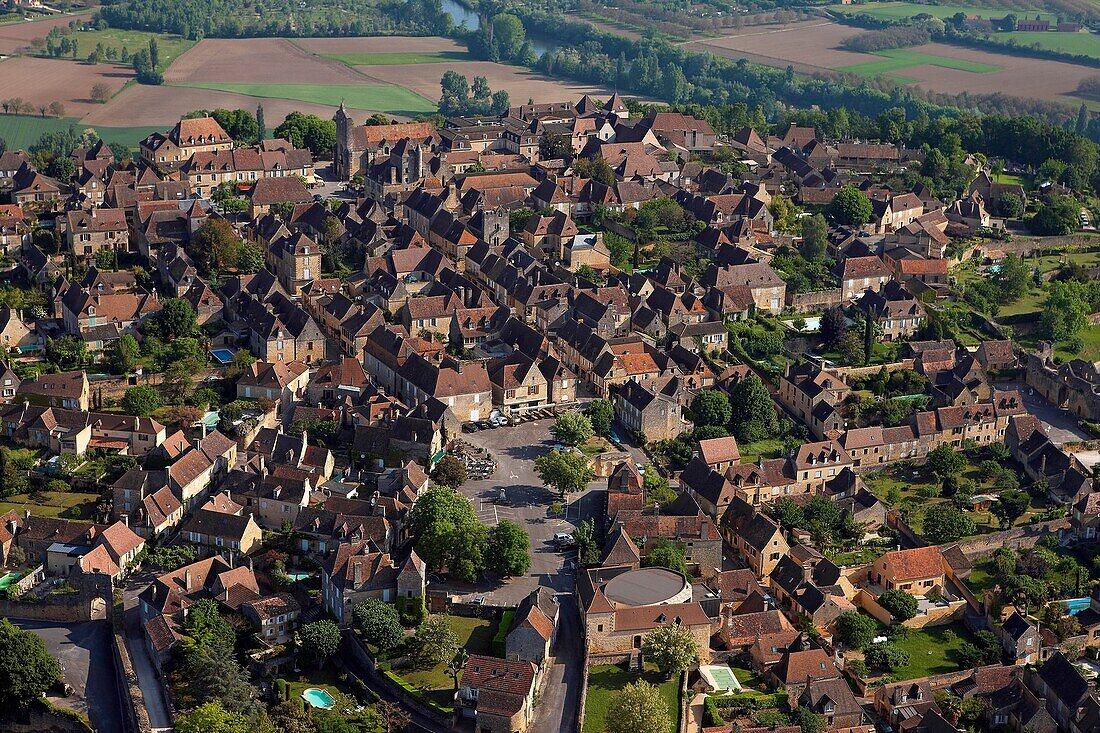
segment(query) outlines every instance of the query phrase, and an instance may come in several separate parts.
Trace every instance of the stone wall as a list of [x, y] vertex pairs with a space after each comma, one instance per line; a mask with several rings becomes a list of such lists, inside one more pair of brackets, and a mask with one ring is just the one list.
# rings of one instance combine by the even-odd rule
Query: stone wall
[[1061, 518], [1038, 523], [1025, 525], [962, 540], [956, 543], [966, 556], [971, 559], [989, 554], [1003, 546], [1011, 547], [1017, 549], [1033, 547], [1041, 538], [1052, 535], [1056, 537], [1070, 528], [1068, 519]]
[[120, 704], [125, 728], [128, 733], [151, 733], [152, 729], [142, 693], [129, 651], [125, 643], [121, 618], [116, 623], [112, 623], [112, 649], [120, 698]]
[[90, 733], [91, 727], [78, 716], [59, 711], [49, 710], [33, 710], [16, 719], [2, 721], [2, 729], [7, 733]]
[[47, 602], [0, 599], [0, 617], [72, 623], [89, 621], [92, 617], [90, 599], [83, 597], [80, 593], [62, 596], [54, 596]]
[[840, 287], [826, 290], [795, 294], [788, 290], [785, 295], [785, 303], [797, 313], [839, 305], [843, 302], [843, 291]]

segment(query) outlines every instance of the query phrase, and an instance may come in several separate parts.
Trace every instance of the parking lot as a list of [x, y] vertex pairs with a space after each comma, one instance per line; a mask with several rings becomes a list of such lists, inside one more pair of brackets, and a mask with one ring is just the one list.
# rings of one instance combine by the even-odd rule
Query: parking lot
[[[44, 641], [50, 654], [57, 658], [62, 667], [62, 679], [73, 688], [74, 694], [67, 698], [50, 698], [55, 704], [86, 714], [98, 733], [121, 733], [123, 725], [118, 688], [111, 645], [111, 630], [106, 620], [67, 624], [58, 622], [11, 619], [13, 623], [23, 629], [32, 631]], [[95, 704], [89, 705], [87, 700], [93, 700]]]
[[[468, 481], [460, 491], [472, 501], [479, 520], [491, 526], [504, 519], [519, 523], [530, 536], [532, 565], [529, 575], [502, 583], [471, 585], [450, 583], [442, 584], [446, 589], [466, 599], [483, 594], [487, 603], [494, 605], [515, 605], [540, 584], [560, 591], [571, 591], [573, 587], [573, 560], [571, 554], [557, 551], [552, 538], [557, 533], [571, 533], [578, 521], [592, 515], [602, 504], [602, 489], [605, 485], [603, 478], [593, 482], [586, 493], [570, 497], [565, 517], [550, 517], [549, 506], [559, 498], [541, 483], [534, 469], [534, 460], [554, 447], [555, 442], [549, 430], [553, 420], [545, 419], [460, 435], [461, 439], [473, 446], [485, 448], [495, 460], [496, 468], [489, 478]], [[501, 488], [504, 490], [504, 502], [500, 501]]]

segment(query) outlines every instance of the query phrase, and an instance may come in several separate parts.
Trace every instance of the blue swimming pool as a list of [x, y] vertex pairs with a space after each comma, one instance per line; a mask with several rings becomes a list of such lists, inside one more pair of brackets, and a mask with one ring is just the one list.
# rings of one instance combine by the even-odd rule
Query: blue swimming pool
[[1086, 597], [1086, 598], [1071, 599], [1064, 601], [1064, 602], [1070, 615], [1074, 615], [1087, 608], [1090, 606], [1090, 599]]
[[335, 704], [335, 700], [327, 690], [316, 688], [308, 688], [302, 693], [302, 697], [313, 707], [327, 710], [332, 708]]
[[223, 348], [221, 349], [210, 350], [210, 354], [222, 365], [232, 363], [234, 354], [232, 350]]

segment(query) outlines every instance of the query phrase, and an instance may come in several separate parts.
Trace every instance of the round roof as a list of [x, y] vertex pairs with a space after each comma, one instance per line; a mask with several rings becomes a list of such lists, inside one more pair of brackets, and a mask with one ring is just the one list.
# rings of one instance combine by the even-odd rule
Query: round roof
[[641, 606], [663, 604], [684, 592], [689, 586], [687, 579], [677, 572], [662, 567], [649, 567], [629, 571], [615, 577], [604, 586], [603, 591], [607, 598], [614, 603], [630, 606]]

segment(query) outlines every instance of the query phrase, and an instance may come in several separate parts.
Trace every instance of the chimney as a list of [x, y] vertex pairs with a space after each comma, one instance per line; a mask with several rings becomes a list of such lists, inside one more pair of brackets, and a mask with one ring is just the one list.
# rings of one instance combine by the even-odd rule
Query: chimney
[[123, 522], [125, 526], [129, 527], [129, 515], [124, 513], [121, 517], [121, 521]]
[[1044, 475], [1046, 474], [1047, 456], [1045, 452], [1041, 457], [1040, 473]]
[[184, 578], [185, 591], [191, 592], [192, 584], [191, 571], [189, 568], [185, 569]]
[[231, 490], [227, 488], [226, 488], [224, 492], [227, 500], [229, 501], [233, 500], [231, 498]]
[[353, 575], [354, 585], [357, 587], [362, 584], [362, 563], [356, 562], [353, 567]]

